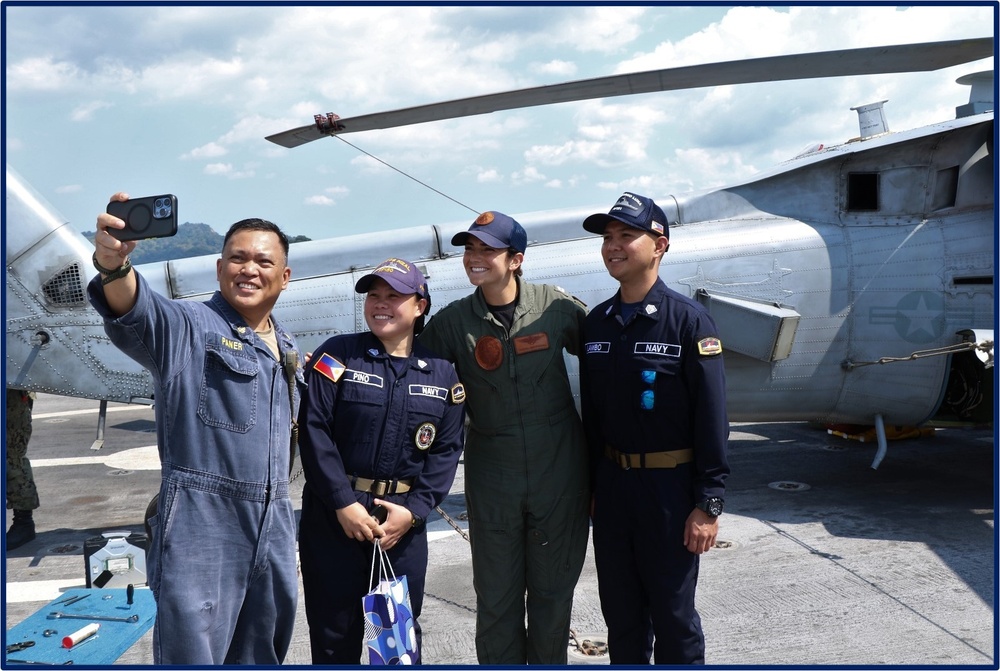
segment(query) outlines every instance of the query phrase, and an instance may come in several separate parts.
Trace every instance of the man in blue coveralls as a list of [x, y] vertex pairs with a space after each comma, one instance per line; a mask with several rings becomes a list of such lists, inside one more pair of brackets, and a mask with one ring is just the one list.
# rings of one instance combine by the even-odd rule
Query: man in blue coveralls
[[594, 469], [593, 535], [601, 605], [608, 628], [608, 646], [611, 664], [649, 664], [653, 653], [656, 664], [704, 664], [705, 644], [695, 600], [700, 555], [714, 546], [723, 505], [724, 483], [729, 471], [727, 456], [728, 427], [722, 347], [715, 324], [702, 305], [664, 286], [657, 269], [668, 247], [668, 223], [661, 209], [648, 197], [625, 192], [607, 214], [595, 214], [584, 220], [584, 229], [603, 236], [602, 257], [610, 275], [620, 283], [619, 293], [591, 310], [585, 321], [581, 392], [583, 422]]
[[[170, 300], [154, 292], [131, 266], [128, 256], [137, 243], [118, 241], [108, 230], [124, 228], [122, 219], [104, 213], [98, 217], [93, 262], [100, 274], [88, 285], [89, 300], [104, 318], [106, 332], [116, 346], [151, 371], [155, 385], [157, 439], [162, 471], [158, 513], [148, 521], [153, 532], [148, 555], [148, 582], [158, 604], [153, 640], [153, 663], [158, 665], [281, 664], [290, 644], [297, 603], [294, 513], [288, 490], [291, 432], [303, 378], [294, 337], [269, 316], [289, 277], [287, 237], [271, 222], [253, 218], [234, 223], [225, 237], [222, 257], [217, 262], [218, 291], [206, 303]], [[111, 200], [128, 201], [127, 194], [117, 193]]]

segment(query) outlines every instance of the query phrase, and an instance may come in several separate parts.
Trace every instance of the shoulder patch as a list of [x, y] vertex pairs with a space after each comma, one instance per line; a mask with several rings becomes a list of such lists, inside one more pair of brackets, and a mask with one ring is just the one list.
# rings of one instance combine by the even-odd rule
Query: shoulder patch
[[709, 337], [698, 341], [697, 345], [699, 354], [703, 356], [712, 356], [722, 353], [722, 345], [720, 339], [713, 337]]
[[335, 383], [337, 383], [346, 369], [345, 365], [333, 357], [325, 353], [319, 359], [314, 366], [314, 370], [320, 373]]
[[462, 403], [465, 401], [466, 395], [464, 387], [460, 382], [451, 388], [451, 398], [452, 404], [457, 405]]

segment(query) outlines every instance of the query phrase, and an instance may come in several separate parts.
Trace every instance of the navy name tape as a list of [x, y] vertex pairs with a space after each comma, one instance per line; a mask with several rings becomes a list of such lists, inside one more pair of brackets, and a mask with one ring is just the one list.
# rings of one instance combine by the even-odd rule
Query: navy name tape
[[674, 357], [679, 357], [681, 354], [681, 346], [676, 344], [648, 342], [636, 342], [634, 350], [634, 354], [650, 354], [659, 356]]
[[588, 354], [594, 354], [601, 353], [605, 354], [610, 353], [610, 342], [590, 342], [585, 344], [585, 352]]
[[444, 388], [433, 386], [414, 384], [409, 384], [409, 395], [414, 396], [421, 396], [438, 398], [443, 401], [447, 401], [449, 392], [448, 388]]
[[384, 382], [382, 377], [377, 375], [351, 369], [347, 369], [341, 381], [363, 384], [380, 388], [384, 388]]

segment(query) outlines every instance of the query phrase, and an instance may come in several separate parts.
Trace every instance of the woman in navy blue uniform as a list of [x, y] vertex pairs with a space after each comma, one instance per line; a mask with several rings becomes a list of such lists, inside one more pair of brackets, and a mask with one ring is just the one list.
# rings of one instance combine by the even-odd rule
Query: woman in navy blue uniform
[[[306, 373], [308, 388], [303, 397], [299, 417], [301, 457], [305, 475], [299, 545], [313, 664], [358, 664], [362, 653], [364, 628], [362, 597], [370, 591], [374, 539], [379, 537], [397, 576], [407, 575], [419, 651], [419, 625], [428, 556], [425, 518], [449, 493], [464, 443], [464, 391], [451, 364], [415, 342], [431, 304], [425, 276], [411, 263], [391, 257], [356, 283], [356, 292], [366, 294], [364, 313], [370, 332], [332, 337], [313, 353]], [[388, 515], [381, 524], [372, 513], [381, 504]]]

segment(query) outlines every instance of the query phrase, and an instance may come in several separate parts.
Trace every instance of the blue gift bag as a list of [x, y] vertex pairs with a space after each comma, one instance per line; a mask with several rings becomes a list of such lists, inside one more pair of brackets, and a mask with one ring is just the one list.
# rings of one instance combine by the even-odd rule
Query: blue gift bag
[[415, 626], [410, 600], [406, 575], [396, 577], [387, 556], [380, 546], [379, 540], [375, 538], [371, 576], [371, 584], [376, 580], [376, 564], [378, 568], [378, 582], [363, 599], [363, 610], [365, 621], [364, 643], [369, 665], [406, 665], [419, 663]]

